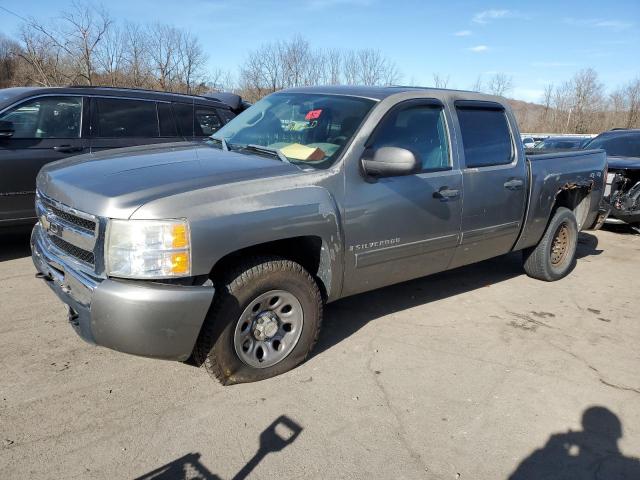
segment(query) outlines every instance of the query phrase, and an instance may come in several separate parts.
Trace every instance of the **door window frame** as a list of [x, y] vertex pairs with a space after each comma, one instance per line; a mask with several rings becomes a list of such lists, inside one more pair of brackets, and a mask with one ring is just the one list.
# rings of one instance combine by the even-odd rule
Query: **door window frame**
[[[519, 154], [514, 138], [515, 131], [513, 127], [511, 119], [507, 112], [507, 109], [501, 104], [496, 102], [477, 100], [456, 100], [454, 103], [454, 109], [460, 137], [460, 152], [463, 162], [462, 170], [469, 171], [512, 168], [518, 164]], [[503, 163], [479, 166], [467, 166], [467, 161], [464, 144], [462, 129], [458, 115], [458, 108], [465, 109], [501, 111], [504, 116], [509, 131], [511, 150], [511, 161], [508, 163]]]
[[40, 137], [16, 138], [10, 137], [7, 141], [17, 140], [38, 140], [42, 141], [49, 140], [79, 140], [85, 137], [84, 121], [86, 112], [87, 96], [83, 94], [74, 94], [46, 93], [44, 94], [39, 94], [19, 100], [11, 104], [0, 111], [0, 116], [11, 111], [13, 109], [17, 108], [26, 103], [42, 98], [59, 97], [57, 98], [72, 97], [79, 97], [81, 104], [81, 113], [79, 129], [79, 133], [77, 137]]
[[[103, 95], [91, 95], [90, 118], [90, 138], [95, 139], [115, 139], [140, 138], [174, 138], [172, 137], [164, 137], [160, 135], [160, 122], [157, 103], [172, 103], [153, 99], [144, 99], [140, 98]], [[124, 137], [104, 136], [100, 136], [98, 130], [99, 120], [98, 116], [99, 112], [96, 101], [100, 99], [109, 99], [148, 102], [153, 103], [156, 117], [156, 126], [158, 135], [153, 137], [145, 136], [128, 136]]]
[[396, 114], [400, 110], [417, 107], [427, 107], [439, 109], [445, 130], [447, 144], [448, 160], [448, 167], [430, 169], [424, 170], [422, 169], [412, 175], [421, 175], [434, 173], [449, 172], [455, 170], [454, 166], [453, 145], [450, 126], [445, 103], [436, 98], [413, 98], [398, 102], [389, 108], [382, 116], [364, 144], [365, 152], [372, 147], [375, 142], [377, 136], [384, 125], [385, 121], [392, 115]]

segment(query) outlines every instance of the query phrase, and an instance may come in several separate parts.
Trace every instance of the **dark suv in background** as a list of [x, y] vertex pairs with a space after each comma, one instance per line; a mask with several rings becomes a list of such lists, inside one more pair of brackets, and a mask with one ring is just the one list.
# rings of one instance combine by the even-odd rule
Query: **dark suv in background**
[[35, 218], [34, 203], [36, 174], [44, 164], [78, 154], [139, 145], [203, 139], [214, 133], [246, 106], [238, 96], [226, 93], [197, 96], [133, 89], [98, 87], [54, 87], [50, 88], [26, 87], [0, 89], [0, 227], [33, 222]]

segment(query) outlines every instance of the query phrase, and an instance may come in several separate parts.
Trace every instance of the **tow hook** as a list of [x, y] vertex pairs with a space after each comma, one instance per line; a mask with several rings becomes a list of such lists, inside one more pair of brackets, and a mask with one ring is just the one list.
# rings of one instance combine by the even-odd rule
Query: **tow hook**
[[53, 279], [51, 275], [45, 274], [41, 272], [37, 272], [35, 275], [35, 278], [42, 279], [46, 281], [52, 281]]

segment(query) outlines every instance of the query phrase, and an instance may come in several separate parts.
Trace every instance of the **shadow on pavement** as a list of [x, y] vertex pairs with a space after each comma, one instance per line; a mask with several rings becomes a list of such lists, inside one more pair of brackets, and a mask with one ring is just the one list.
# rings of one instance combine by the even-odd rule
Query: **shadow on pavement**
[[[275, 453], [281, 451], [296, 440], [303, 428], [293, 420], [283, 414], [279, 417], [260, 434], [260, 444], [257, 452], [233, 478], [233, 480], [239, 480], [246, 479], [263, 458], [270, 453]], [[201, 454], [197, 453], [190, 453], [139, 477], [134, 480], [222, 480], [219, 476], [214, 474], [200, 462]]]
[[0, 230], [0, 261], [6, 261], [26, 257], [31, 255], [30, 248], [30, 239], [31, 227], [16, 228], [9, 230]]
[[[369, 322], [386, 315], [496, 284], [524, 274], [522, 263], [522, 256], [520, 252], [514, 252], [506, 255], [463, 267], [346, 298], [326, 306], [323, 325], [318, 343], [312, 354], [313, 357], [353, 334]], [[602, 250], [597, 250], [598, 238], [590, 233], [581, 232], [576, 255], [577, 259], [601, 254]]]
[[622, 425], [618, 417], [606, 407], [594, 406], [585, 410], [582, 417], [582, 431], [571, 431], [551, 435], [544, 447], [535, 451], [521, 463], [508, 479], [511, 480], [565, 480], [600, 479], [613, 480], [640, 479], [640, 459], [624, 456], [618, 446], [618, 440], [623, 437]]

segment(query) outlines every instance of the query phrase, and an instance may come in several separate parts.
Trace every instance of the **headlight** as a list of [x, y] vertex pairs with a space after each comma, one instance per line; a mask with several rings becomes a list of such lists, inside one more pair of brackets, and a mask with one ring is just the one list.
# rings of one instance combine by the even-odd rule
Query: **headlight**
[[183, 220], [110, 220], [107, 230], [105, 262], [107, 275], [124, 278], [165, 278], [190, 276], [191, 268], [190, 232], [188, 223]]

